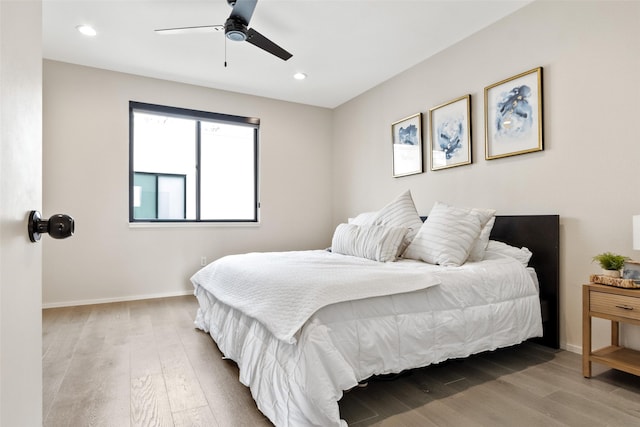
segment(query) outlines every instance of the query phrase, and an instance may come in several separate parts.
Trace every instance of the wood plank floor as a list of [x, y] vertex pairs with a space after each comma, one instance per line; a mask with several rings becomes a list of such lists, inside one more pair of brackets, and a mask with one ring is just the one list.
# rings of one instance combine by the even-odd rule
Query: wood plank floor
[[[232, 362], [225, 360], [209, 336], [194, 328], [193, 321], [197, 306], [194, 296], [180, 297], [43, 310], [43, 410], [45, 426], [177, 426], [271, 426], [270, 422], [258, 411], [248, 389], [239, 383], [237, 366]], [[594, 365], [594, 379], [582, 378], [579, 355], [563, 351], [554, 351], [531, 343], [412, 371], [392, 380], [386, 378], [370, 380], [367, 386], [348, 391], [340, 402], [341, 415], [352, 427], [379, 426], [640, 426], [640, 378]]]

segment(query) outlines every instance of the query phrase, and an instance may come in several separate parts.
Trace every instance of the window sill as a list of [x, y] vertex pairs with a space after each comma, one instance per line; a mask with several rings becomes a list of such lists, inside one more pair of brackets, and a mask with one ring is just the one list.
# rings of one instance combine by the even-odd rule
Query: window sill
[[228, 228], [232, 227], [241, 228], [248, 228], [260, 226], [260, 222], [129, 222], [129, 228], [132, 229], [166, 228]]

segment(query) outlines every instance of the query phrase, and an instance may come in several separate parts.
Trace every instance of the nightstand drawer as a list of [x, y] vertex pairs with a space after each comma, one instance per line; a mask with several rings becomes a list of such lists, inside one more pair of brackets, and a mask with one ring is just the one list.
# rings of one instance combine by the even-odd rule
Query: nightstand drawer
[[622, 295], [618, 295], [594, 291], [590, 292], [590, 311], [595, 312], [618, 316], [630, 319], [640, 320], [640, 300], [639, 298]]

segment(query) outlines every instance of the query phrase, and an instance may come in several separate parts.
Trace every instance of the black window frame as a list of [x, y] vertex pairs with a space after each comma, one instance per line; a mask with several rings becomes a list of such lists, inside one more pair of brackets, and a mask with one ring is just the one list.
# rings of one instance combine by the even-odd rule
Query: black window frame
[[[129, 223], [258, 223], [260, 206], [259, 193], [259, 138], [260, 118], [246, 117], [168, 106], [133, 101], [129, 101]], [[196, 219], [134, 219], [134, 111], [188, 119], [197, 121], [196, 144]], [[200, 157], [201, 153], [200, 128], [201, 121], [214, 122], [244, 126], [253, 128], [254, 136], [254, 188], [253, 219], [200, 219], [200, 201], [201, 197], [200, 184]]]

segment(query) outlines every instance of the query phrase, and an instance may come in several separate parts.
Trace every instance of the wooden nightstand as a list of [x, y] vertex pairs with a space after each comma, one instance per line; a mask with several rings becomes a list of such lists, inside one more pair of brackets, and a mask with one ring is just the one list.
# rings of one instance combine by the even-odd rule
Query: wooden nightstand
[[[592, 362], [604, 364], [613, 368], [640, 376], [640, 352], [619, 346], [619, 322], [640, 325], [640, 289], [628, 289], [596, 284], [584, 284], [583, 289], [583, 376], [587, 378], [591, 377], [592, 369]], [[592, 316], [611, 320], [611, 345], [596, 351], [591, 350], [591, 336]]]

